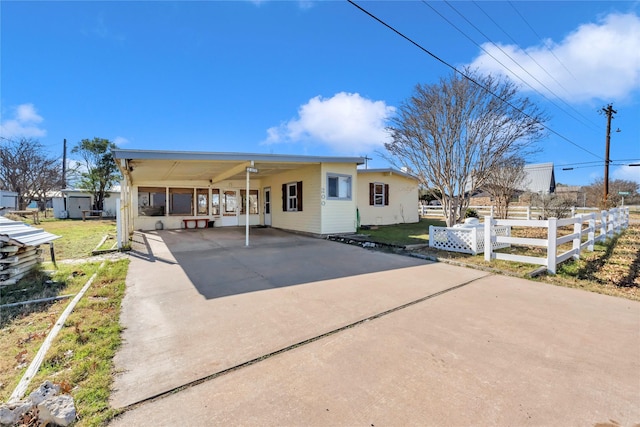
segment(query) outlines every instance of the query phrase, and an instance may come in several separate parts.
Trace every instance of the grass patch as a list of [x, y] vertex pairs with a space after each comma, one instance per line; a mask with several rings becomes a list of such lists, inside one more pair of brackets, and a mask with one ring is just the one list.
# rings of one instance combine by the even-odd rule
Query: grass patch
[[80, 301], [68, 319], [48, 353], [39, 372], [31, 383], [37, 385], [46, 379], [68, 385], [75, 400], [79, 418], [78, 426], [99, 426], [114, 417], [118, 412], [109, 406], [108, 402], [112, 380], [112, 360], [121, 343], [120, 308], [125, 289], [125, 281], [128, 264], [128, 259], [115, 262], [107, 262], [85, 295]]
[[[39, 371], [30, 384], [30, 392], [47, 379], [57, 383], [74, 398], [79, 420], [75, 425], [86, 426], [104, 425], [119, 412], [108, 405], [113, 373], [113, 358], [121, 342], [120, 305], [124, 294], [128, 260], [106, 262], [104, 268], [98, 271], [99, 263], [59, 263], [56, 271], [48, 272], [39, 267], [14, 285], [0, 288], [0, 305], [77, 293], [94, 273], [98, 272], [96, 278], [87, 292], [77, 305], [49, 350]], [[6, 401], [30, 364], [47, 335], [71, 300], [70, 298], [57, 301], [0, 308], [0, 401]], [[108, 237], [99, 249], [113, 248], [115, 232], [115, 220], [78, 221], [41, 218], [41, 223], [34, 226], [60, 236], [55, 242], [56, 260], [81, 260], [88, 257], [104, 237]], [[50, 260], [48, 246], [43, 245], [45, 260]], [[32, 221], [22, 219], [31, 226]]]
[[[54, 241], [55, 252], [57, 260], [84, 258], [90, 256], [92, 252], [105, 236], [114, 236], [116, 233], [116, 222], [113, 220], [96, 220], [86, 221], [66, 219], [65, 220], [55, 219], [42, 220], [36, 227], [41, 228], [48, 232], [61, 236], [61, 238]], [[100, 249], [107, 249], [112, 247], [114, 242], [112, 239], [107, 239], [105, 245]], [[50, 260], [49, 252], [44, 250], [45, 260]]]
[[[96, 426], [103, 425], [119, 412], [108, 405], [113, 372], [112, 360], [121, 343], [121, 327], [119, 323], [120, 307], [124, 293], [128, 259], [115, 262], [106, 262], [87, 292], [77, 305], [49, 350], [38, 373], [31, 382], [29, 392], [47, 380], [63, 385], [74, 398], [79, 420], [77, 426]], [[0, 339], [0, 400], [6, 401], [37, 352], [40, 346], [70, 300], [65, 300], [49, 304], [39, 305], [28, 313], [18, 314], [3, 325]], [[53, 277], [64, 285], [60, 291], [76, 294], [99, 267], [98, 263], [87, 263], [79, 265], [65, 265]]]
[[429, 225], [446, 227], [446, 223], [441, 219], [422, 218], [418, 223], [408, 223], [384, 226], [378, 226], [372, 229], [359, 229], [359, 234], [365, 235], [369, 236], [369, 240], [375, 242], [396, 245], [428, 244], [429, 238]]

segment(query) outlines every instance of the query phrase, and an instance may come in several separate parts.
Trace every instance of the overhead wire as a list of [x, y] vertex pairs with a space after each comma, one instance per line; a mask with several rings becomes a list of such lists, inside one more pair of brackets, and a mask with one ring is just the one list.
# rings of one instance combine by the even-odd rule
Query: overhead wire
[[461, 29], [445, 17], [432, 6], [423, 0], [423, 3], [429, 7], [440, 16], [454, 28], [502, 66], [526, 85], [570, 117], [584, 125], [588, 125], [589, 120], [585, 117], [556, 93], [527, 70], [520, 63], [494, 42], [481, 30], [448, 1], [444, 0], [446, 4], [480, 34], [490, 43], [499, 50], [523, 71], [566, 106], [580, 116], [582, 116], [587, 122], [582, 121], [562, 108], [540, 91], [523, 79], [484, 48], [469, 36]]
[[[507, 104], [515, 110], [532, 119], [532, 117], [508, 101], [502, 98], [474, 79], [456, 68], [415, 41], [392, 26], [376, 16], [359, 5], [352, 0], [348, 0], [346, 1], [379, 23], [395, 33], [399, 36], [415, 46], [422, 51], [462, 76], [496, 98]], [[602, 157], [581, 146], [543, 123], [537, 123], [541, 126], [570, 144], [583, 151], [597, 158], [602, 159]]]
[[[539, 35], [527, 20], [518, 10], [515, 6], [512, 1], [509, 0], [508, 2], [514, 10], [520, 17], [535, 35], [540, 41], [543, 41], [542, 37]], [[545, 46], [547, 49], [556, 60], [567, 72], [570, 76], [577, 80], [573, 74], [565, 65], [545, 43]]]
[[[489, 20], [509, 38], [514, 45], [519, 46], [520, 44], [494, 19], [480, 6], [479, 2], [474, 0], [472, 2]], [[523, 53], [527, 56], [543, 71], [560, 87], [568, 94], [569, 94], [568, 90], [544, 67], [528, 52], [522, 48]]]

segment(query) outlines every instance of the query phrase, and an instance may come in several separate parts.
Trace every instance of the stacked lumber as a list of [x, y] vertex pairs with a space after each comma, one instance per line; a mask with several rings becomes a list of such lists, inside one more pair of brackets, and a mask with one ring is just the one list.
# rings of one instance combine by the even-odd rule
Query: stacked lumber
[[39, 263], [44, 260], [41, 256], [42, 252], [41, 248], [30, 246], [24, 246], [20, 247], [3, 241], [6, 237], [0, 235], [0, 286], [13, 285]]

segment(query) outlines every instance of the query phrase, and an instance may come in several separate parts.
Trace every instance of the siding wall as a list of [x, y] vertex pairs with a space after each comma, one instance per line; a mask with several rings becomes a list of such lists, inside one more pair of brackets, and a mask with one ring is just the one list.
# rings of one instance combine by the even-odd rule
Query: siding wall
[[[358, 198], [357, 203], [360, 216], [360, 225], [385, 225], [403, 223], [414, 223], [419, 221], [418, 206], [418, 181], [400, 175], [387, 172], [360, 172], [358, 175]], [[373, 206], [369, 205], [369, 183], [373, 182], [383, 183], [389, 185], [389, 206]]]
[[[319, 164], [303, 166], [299, 169], [284, 172], [277, 175], [265, 178], [262, 183], [262, 188], [271, 186], [272, 210], [272, 227], [317, 234], [322, 234], [321, 227], [321, 216], [319, 199], [320, 189], [320, 178], [321, 168]], [[300, 212], [287, 212], [282, 210], [282, 184], [297, 182], [302, 180], [303, 210]]]
[[[358, 180], [356, 164], [331, 163], [323, 164], [322, 171], [322, 178], [321, 187], [318, 193], [320, 196], [320, 205], [322, 216], [322, 229], [320, 234], [349, 233], [355, 232], [357, 227], [357, 194], [358, 190], [357, 183]], [[329, 200], [327, 196], [328, 192], [327, 174], [350, 175], [352, 180], [352, 195], [351, 200]]]

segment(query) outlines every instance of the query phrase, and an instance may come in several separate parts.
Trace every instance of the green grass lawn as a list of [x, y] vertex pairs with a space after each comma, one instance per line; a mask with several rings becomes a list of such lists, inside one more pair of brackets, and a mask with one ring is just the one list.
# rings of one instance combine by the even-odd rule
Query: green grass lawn
[[[115, 220], [92, 220], [86, 221], [66, 219], [67, 220], [52, 219], [48, 219], [35, 226], [53, 234], [61, 236], [62, 237], [54, 241], [55, 255], [57, 260], [87, 258], [102, 240], [104, 236], [115, 236], [116, 232], [116, 224]], [[49, 253], [45, 249], [45, 260], [50, 260]], [[113, 245], [113, 238], [106, 241]]]
[[423, 244], [428, 244], [429, 240], [429, 226], [446, 226], [445, 220], [426, 218], [422, 218], [418, 223], [408, 223], [384, 226], [378, 226], [372, 229], [362, 229], [358, 230], [359, 234], [369, 236], [370, 240], [376, 242], [402, 246], [406, 245]]

